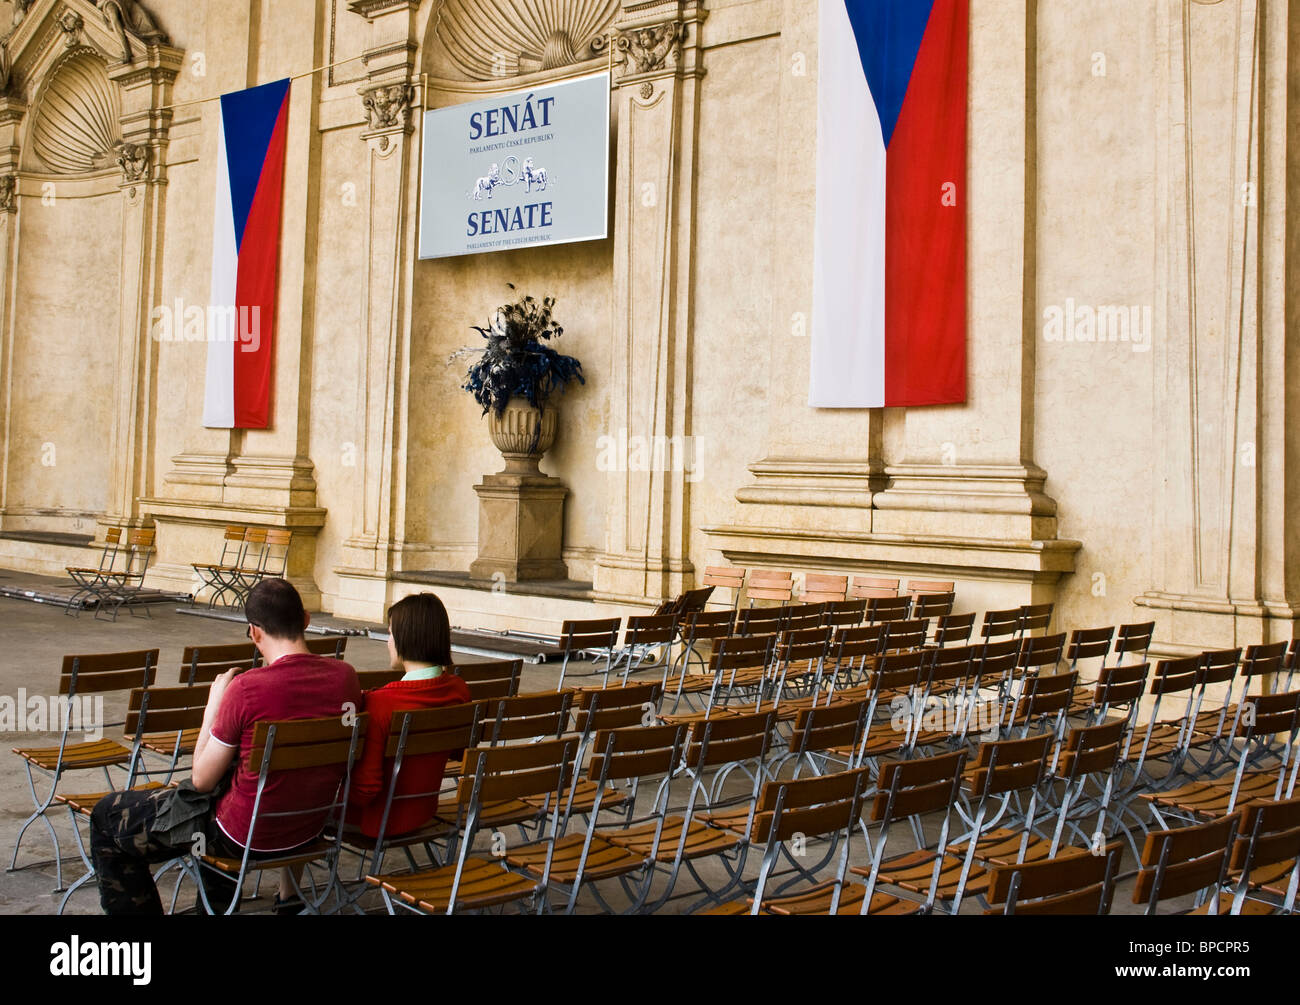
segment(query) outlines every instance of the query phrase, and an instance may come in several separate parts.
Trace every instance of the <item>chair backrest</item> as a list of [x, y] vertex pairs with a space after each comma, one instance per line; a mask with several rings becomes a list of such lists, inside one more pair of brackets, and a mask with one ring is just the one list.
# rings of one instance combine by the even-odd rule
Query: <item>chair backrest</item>
[[841, 602], [846, 599], [849, 578], [845, 575], [814, 573], [806, 573], [804, 577], [803, 591], [801, 597], [805, 603], [826, 603]]
[[990, 870], [988, 900], [993, 905], [984, 914], [1059, 915], [1109, 915], [1123, 846], [1115, 841], [1099, 854], [1079, 852], [1027, 863], [994, 865]]
[[912, 597], [911, 616], [914, 618], [923, 618], [934, 620], [951, 615], [955, 601], [955, 593], [941, 593], [937, 594], [922, 594]]
[[187, 685], [210, 683], [229, 669], [247, 670], [261, 665], [261, 655], [252, 642], [206, 646], [189, 646], [184, 649], [177, 683]]
[[836, 602], [829, 602], [826, 606], [823, 622], [835, 628], [854, 627], [861, 624], [865, 618], [866, 606], [866, 599], [849, 599]]
[[853, 576], [847, 595], [847, 599], [867, 599], [897, 597], [899, 588], [899, 580], [895, 578], [866, 576]]
[[861, 668], [866, 666], [865, 661], [882, 653], [886, 626], [882, 624], [845, 628], [840, 628], [835, 634], [831, 648], [831, 654], [837, 664], [851, 663]]
[[64, 656], [60, 675], [59, 694], [69, 697], [117, 692], [128, 692], [133, 689], [151, 687], [155, 681], [159, 653], [158, 649], [147, 650]]
[[686, 766], [699, 775], [705, 771], [751, 760], [763, 761], [770, 747], [776, 722], [776, 712], [769, 711], [734, 715], [722, 714], [693, 722], [685, 759]]
[[641, 725], [651, 726], [663, 694], [662, 683], [656, 682], [636, 683], [602, 689], [592, 689], [577, 692], [572, 707], [575, 730], [586, 735], [603, 730], [612, 730]]
[[306, 647], [312, 654], [329, 657], [340, 660], [344, 658], [348, 637], [344, 635], [327, 635], [323, 636], [309, 635], [305, 637]]
[[1229, 682], [1236, 676], [1242, 653], [1240, 648], [1233, 649], [1205, 651], [1200, 654], [1200, 661], [1204, 684], [1219, 684]]
[[1138, 702], [1146, 689], [1146, 681], [1150, 671], [1150, 665], [1146, 663], [1126, 666], [1107, 666], [1100, 670], [1093, 700], [1095, 706], [1102, 708], [1117, 704]]
[[1065, 657], [1071, 668], [1075, 669], [1078, 663], [1084, 660], [1099, 659], [1104, 663], [1109, 655], [1115, 631], [1114, 625], [1090, 629], [1077, 629], [1071, 633]]
[[972, 782], [972, 791], [981, 798], [1030, 789], [1037, 789], [1041, 784], [1046, 772], [1052, 737], [1049, 732], [1025, 738], [985, 742], [979, 745]]
[[800, 630], [817, 628], [823, 626], [828, 608], [828, 603], [800, 603], [785, 607], [785, 620], [781, 627], [785, 630]]
[[577, 738], [570, 737], [533, 743], [502, 746], [479, 746], [466, 750], [458, 790], [458, 803], [467, 808], [465, 843], [471, 845], [483, 804], [539, 796], [555, 796], [552, 813], [562, 811], [559, 804], [563, 790], [570, 779], [577, 750]]
[[868, 600], [867, 604], [866, 619], [869, 624], [881, 624], [907, 620], [910, 609], [911, 601], [909, 597], [876, 597]]
[[[1262, 679], [1270, 677], [1278, 678], [1284, 670], [1288, 644], [1285, 640], [1270, 644], [1255, 644], [1247, 647], [1239, 671], [1242, 677], [1252, 679], [1258, 678]], [[1250, 685], [1248, 680], [1245, 686], [1248, 691]], [[1267, 686], [1261, 683], [1261, 688]]]
[[879, 780], [870, 812], [871, 822], [886, 823], [949, 809], [958, 797], [967, 756], [965, 750], [930, 757], [904, 761], [885, 761], [880, 766]]
[[154, 551], [156, 532], [153, 528], [139, 528], [129, 532], [127, 539], [127, 552], [125, 570], [121, 575], [124, 585], [138, 587], [142, 585]]
[[856, 748], [864, 731], [869, 702], [864, 699], [814, 707], [798, 709], [790, 742], [790, 752], [800, 755], [811, 752], [819, 752], [837, 748]]
[[[615, 779], [636, 780], [651, 776], [669, 776], [680, 762], [688, 731], [686, 724], [604, 729], [597, 730], [591, 745], [592, 755], [587, 769], [588, 778], [597, 784], [598, 800], [608, 783]], [[599, 806], [598, 802], [593, 809], [593, 817]]]
[[708, 566], [701, 580], [702, 584], [713, 588], [720, 587], [732, 590], [732, 599], [733, 607], [737, 603], [746, 577], [746, 569], [738, 567], [730, 567]]
[[1128, 624], [1119, 626], [1112, 651], [1118, 663], [1133, 654], [1140, 654], [1139, 658], [1144, 661], [1151, 644], [1154, 632], [1155, 622], [1151, 622]]
[[513, 697], [518, 694], [523, 664], [521, 658], [512, 660], [500, 660], [478, 663], [459, 663], [454, 666], [454, 671], [466, 682], [473, 700], [481, 700]]
[[773, 601], [783, 604], [790, 604], [793, 596], [793, 577], [790, 571], [755, 569], [749, 572], [746, 594], [751, 604], [757, 601]]
[[891, 621], [886, 623], [882, 651], [894, 651], [918, 649], [924, 646], [928, 632], [928, 621], [924, 619], [907, 619], [909, 620]]
[[1033, 721], [1055, 716], [1059, 728], [1071, 703], [1078, 678], [1077, 672], [1068, 671], [1060, 674], [1041, 674], [1028, 678], [1019, 694], [1015, 699], [1011, 723], [1022, 721], [1027, 729]]
[[778, 632], [785, 627], [789, 607], [767, 607], [765, 608], [750, 608], [740, 611], [735, 623], [735, 633], [739, 635], [764, 635]]
[[218, 564], [224, 567], [238, 566], [241, 562], [244, 555], [246, 527], [242, 525], [227, 525], [223, 537], [223, 542]]
[[[350, 717], [334, 716], [323, 718], [256, 722], [247, 764], [248, 770], [259, 778], [249, 827], [245, 858], [258, 841], [258, 825], [268, 818], [290, 818], [311, 819], [322, 828], [338, 818], [347, 801], [352, 766], [359, 755], [368, 717], [363, 713]], [[308, 769], [336, 769], [339, 781], [329, 786], [304, 786], [287, 782], [275, 786], [275, 809], [269, 809], [263, 798], [272, 775]]]
[[567, 730], [573, 691], [532, 693], [488, 701], [483, 716], [482, 743], [487, 746], [494, 746], [512, 741], [528, 740], [540, 737], [559, 737]]
[[765, 635], [735, 635], [718, 640], [710, 657], [709, 669], [715, 672], [766, 668], [773, 660], [777, 637], [774, 633]]
[[907, 585], [907, 593], [914, 597], [924, 594], [942, 594], [953, 593], [955, 589], [955, 581], [910, 580]]
[[621, 622], [619, 618], [604, 619], [568, 620], [563, 622], [561, 630], [561, 639], [566, 660], [571, 656], [576, 655], [586, 650], [604, 649], [609, 654], [617, 645]]
[[384, 756], [394, 758], [400, 754], [405, 757], [462, 750], [476, 743], [484, 707], [482, 702], [470, 702], [461, 704], [431, 708], [397, 711], [391, 716]]
[[680, 603], [676, 605], [675, 613], [681, 615], [704, 610], [715, 588], [713, 585], [707, 585], [687, 591], [680, 598]]
[[268, 529], [264, 527], [249, 526], [244, 531], [244, 548], [242, 565], [245, 571], [251, 572], [262, 570], [264, 562], [264, 553], [266, 548]]
[[293, 531], [286, 529], [272, 528], [267, 530], [265, 544], [261, 558], [260, 569], [264, 576], [271, 578], [283, 577], [286, 571]]
[[1018, 669], [1023, 672], [1040, 673], [1056, 667], [1061, 661], [1064, 653], [1066, 636], [1063, 632], [1052, 636], [1030, 636], [1022, 638], [1018, 660]]
[[1297, 862], [1300, 858], [1300, 798], [1254, 802], [1244, 807], [1240, 838], [1234, 843], [1228, 867], [1241, 876], [1235, 911], [1240, 912], [1240, 904], [1249, 888], [1249, 877], [1258, 870], [1285, 864], [1292, 867], [1275, 882], [1281, 886], [1289, 873], [1286, 901], [1283, 906], [1287, 911], [1294, 904]]
[[789, 841], [797, 835], [816, 837], [846, 832], [855, 826], [861, 815], [867, 791], [870, 787], [870, 769], [862, 768], [843, 772], [796, 780], [766, 781], [761, 792], [751, 826], [750, 837], [755, 844]]
[[1024, 636], [1034, 631], [1046, 631], [1050, 624], [1055, 604], [1047, 603], [1036, 605], [1023, 605], [1020, 609], [1018, 629], [1019, 634]]
[[1020, 607], [1006, 610], [990, 611], [985, 613], [981, 629], [981, 635], [986, 641], [1016, 635], [1019, 630], [1021, 615]]
[[401, 679], [405, 674], [405, 670], [387, 669], [356, 670], [356, 675], [360, 686], [363, 691], [374, 690]]
[[112, 571], [116, 563], [116, 557], [120, 549], [122, 529], [118, 527], [112, 527], [105, 530], [105, 537], [98, 565], [98, 572], [105, 573]]
[[1206, 823], [1169, 830], [1152, 830], [1148, 832], [1141, 856], [1141, 869], [1137, 876], [1133, 894], [1133, 903], [1148, 905], [1148, 914], [1154, 914], [1160, 900], [1188, 895], [1212, 887], [1216, 892], [1210, 903], [1217, 903], [1217, 890], [1225, 882], [1229, 851], [1235, 840], [1241, 820], [1241, 812], [1236, 812]]
[[1098, 725], [1072, 728], [1066, 740], [1062, 751], [1059, 774], [1071, 783], [1085, 775], [1112, 772], [1118, 767], [1127, 724], [1125, 719], [1119, 718]]
[[710, 612], [698, 611], [686, 615], [681, 628], [682, 638], [688, 646], [694, 643], [722, 638], [733, 634], [737, 614], [732, 610]]
[[177, 732], [178, 749], [182, 730], [201, 729], [211, 685], [200, 684], [191, 686], [135, 688], [130, 691], [124, 730], [127, 735], [140, 735], [147, 731], [155, 733]]
[[666, 615], [641, 615], [628, 617], [624, 633], [623, 646], [641, 646], [662, 645], [672, 642], [676, 634], [679, 618], [675, 613]]
[[969, 642], [972, 634], [976, 615], [972, 612], [967, 614], [941, 616], [937, 622], [935, 641], [936, 645], [943, 647], [960, 643], [964, 644]]

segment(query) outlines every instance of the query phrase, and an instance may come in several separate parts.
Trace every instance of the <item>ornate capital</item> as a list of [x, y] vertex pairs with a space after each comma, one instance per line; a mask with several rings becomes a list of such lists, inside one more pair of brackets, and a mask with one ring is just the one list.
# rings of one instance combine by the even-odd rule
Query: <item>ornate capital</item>
[[671, 65], [675, 67], [680, 63], [682, 45], [687, 35], [687, 24], [681, 20], [671, 20], [656, 24], [626, 29], [615, 29], [608, 37], [603, 36], [592, 42], [592, 48], [599, 52], [612, 43], [618, 58], [625, 65], [625, 74], [639, 74], [660, 71]]
[[408, 81], [393, 84], [383, 85], [362, 92], [363, 103], [366, 110], [369, 129], [375, 131], [407, 128], [410, 124], [411, 108], [415, 96], [413, 87]]
[[17, 175], [0, 175], [0, 212], [9, 213], [17, 212]]
[[120, 147], [116, 160], [123, 173], [122, 187], [138, 185], [148, 180], [147, 176], [152, 153], [147, 145], [127, 142]]

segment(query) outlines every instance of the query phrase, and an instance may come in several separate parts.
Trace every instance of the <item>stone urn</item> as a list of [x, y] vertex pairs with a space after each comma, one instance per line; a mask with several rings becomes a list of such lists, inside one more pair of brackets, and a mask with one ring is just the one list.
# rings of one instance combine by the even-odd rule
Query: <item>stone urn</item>
[[554, 404], [547, 403], [540, 412], [523, 397], [512, 397], [501, 415], [492, 409], [487, 413], [489, 433], [493, 443], [503, 455], [505, 466], [500, 474], [540, 474], [539, 460], [554, 445], [558, 424], [558, 411]]
[[472, 579], [511, 582], [530, 580], [565, 580], [568, 574], [562, 556], [563, 504], [568, 491], [561, 479], [541, 473], [538, 463], [543, 455], [554, 443], [557, 431], [558, 409], [550, 404], [539, 411], [521, 397], [513, 397], [502, 414], [488, 411], [490, 437], [505, 459], [505, 469], [495, 474], [486, 475], [474, 489], [479, 498], [478, 557], [469, 567]]

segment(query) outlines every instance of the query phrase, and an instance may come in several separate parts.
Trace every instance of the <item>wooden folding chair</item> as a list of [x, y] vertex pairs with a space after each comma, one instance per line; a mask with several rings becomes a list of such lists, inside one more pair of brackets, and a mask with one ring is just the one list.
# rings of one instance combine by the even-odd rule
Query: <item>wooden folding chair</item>
[[[61, 728], [58, 746], [37, 748], [17, 747], [11, 751], [23, 760], [34, 810], [19, 828], [9, 870], [16, 870], [19, 851], [27, 830], [38, 820], [44, 823], [53, 843], [56, 868], [56, 892], [63, 889], [61, 867], [62, 857], [57, 834], [47, 814], [56, 797], [62, 777], [68, 772], [101, 769], [109, 789], [115, 788], [109, 767], [123, 768], [128, 778], [132, 778], [140, 754], [138, 739], [127, 744], [101, 735], [106, 728], [125, 726], [125, 721], [86, 724], [82, 698], [108, 699], [119, 695], [129, 699], [130, 690], [149, 687], [154, 683], [159, 649], [116, 653], [64, 656], [59, 684]], [[37, 792], [36, 773], [49, 777], [49, 791], [43, 796]], [[99, 739], [73, 742], [71, 737], [78, 732], [100, 732]]]
[[518, 694], [523, 664], [523, 659], [516, 659], [474, 663], [457, 664], [451, 669], [465, 681], [470, 691], [471, 697], [474, 701], [512, 697]]
[[[296, 895], [302, 899], [305, 913], [319, 914], [331, 895], [339, 894], [340, 908], [345, 903], [338, 875], [342, 836], [341, 822], [348, 801], [352, 769], [361, 749], [367, 717], [364, 713], [352, 716], [346, 724], [341, 717], [257, 722], [247, 766], [258, 778], [245, 849], [240, 858], [190, 852], [181, 861], [183, 869], [195, 880], [200, 904], [207, 913], [233, 914], [239, 909], [244, 881], [249, 875], [275, 869], [287, 869]], [[285, 853], [252, 855], [252, 846], [257, 843], [258, 825], [272, 818], [307, 818], [321, 821], [320, 835], [332, 831], [332, 838], [320, 837]], [[288, 793], [297, 792], [292, 773], [301, 769], [336, 769], [340, 779], [332, 796], [323, 804], [293, 806], [269, 811], [263, 803], [267, 785], [274, 776], [278, 800], [289, 803]], [[233, 882], [233, 896], [228, 905], [212, 905], [202, 879], [203, 872], [210, 872]], [[318, 892], [310, 866], [323, 864], [327, 875]], [[308, 867], [307, 877], [314, 891], [310, 895], [303, 889], [296, 870]]]
[[[80, 819], [88, 821], [98, 802], [116, 790], [153, 791], [170, 783], [181, 756], [181, 736], [201, 729], [206, 708], [208, 685], [164, 688], [135, 688], [131, 690], [124, 728], [127, 740], [132, 743], [134, 756], [127, 766], [127, 774], [121, 789], [100, 790], [89, 793], [60, 793], [54, 800], [68, 808], [78, 851], [85, 869], [84, 874], [66, 890], [57, 912], [62, 915], [72, 895], [95, 876], [93, 861], [78, 825]], [[153, 773], [143, 768], [142, 741], [149, 736], [174, 737], [170, 760], [164, 781], [140, 781]], [[146, 730], [158, 731], [146, 734]]]
[[[366, 875], [366, 882], [380, 889], [390, 915], [398, 904], [413, 912], [450, 915], [462, 911], [481, 911], [525, 900], [536, 913], [543, 911], [555, 851], [563, 832], [564, 815], [562, 794], [572, 775], [577, 743], [576, 737], [534, 743], [472, 748], [465, 755], [466, 772], [460, 779], [457, 802], [467, 808], [455, 863], [415, 873]], [[504, 868], [508, 848], [502, 848], [490, 858], [469, 854], [479, 831], [496, 825], [488, 821], [485, 807], [521, 801], [530, 796], [546, 796], [548, 832], [529, 845], [546, 844], [538, 875], [532, 877]]]
[[1127, 663], [1145, 662], [1153, 638], [1155, 623], [1151, 622], [1128, 624], [1119, 626], [1112, 649], [1112, 654], [1117, 663]]
[[1023, 863], [993, 866], [990, 875], [988, 900], [993, 906], [985, 911], [985, 915], [1106, 915], [1110, 912], [1123, 845], [1114, 842], [1100, 854], [1075, 850], [1056, 857]]
[[791, 605], [776, 607], [750, 608], [739, 610], [735, 623], [735, 634], [748, 636], [757, 635], [766, 635], [778, 633], [786, 628]]
[[573, 675], [579, 677], [592, 677], [603, 673], [603, 683], [607, 685], [614, 661], [614, 654], [618, 639], [621, 622], [619, 618], [606, 619], [565, 620], [561, 629], [561, 640], [563, 648], [562, 665], [556, 691], [563, 691], [570, 660], [576, 657], [590, 656], [595, 661], [604, 660], [604, 669]]
[[[1300, 871], [1300, 798], [1278, 801], [1264, 801], [1244, 807], [1241, 832], [1233, 847], [1229, 862], [1229, 876], [1236, 885], [1235, 892], [1222, 894], [1217, 913], [1260, 915], [1274, 913], [1293, 914]], [[1209, 901], [1199, 910], [1209, 914]]]
[[120, 549], [122, 528], [112, 527], [105, 530], [105, 541], [96, 567], [65, 567], [66, 571], [77, 588], [69, 598], [64, 609], [64, 614], [79, 614], [83, 602], [92, 597], [98, 597], [98, 590], [116, 570], [116, 559]]
[[834, 628], [852, 628], [861, 625], [865, 618], [867, 601], [863, 599], [850, 599], [846, 600], [828, 603], [825, 608], [824, 623]]
[[242, 567], [246, 547], [245, 538], [247, 527], [240, 525], [228, 525], [225, 530], [221, 552], [216, 562], [202, 563], [192, 563], [192, 567], [199, 580], [199, 585], [191, 599], [191, 607], [198, 599], [200, 594], [206, 589], [214, 590], [208, 601], [209, 609], [215, 608], [216, 599], [229, 589], [223, 577]]
[[109, 612], [109, 620], [116, 621], [120, 609], [124, 606], [134, 617], [136, 607], [143, 607], [146, 617], [152, 617], [146, 604], [141, 603], [140, 599], [145, 590], [144, 581], [154, 552], [155, 530], [150, 528], [134, 530], [128, 533], [124, 567], [121, 571], [106, 573], [92, 591], [97, 597], [95, 617], [99, 620], [101, 613]]
[[1133, 904], [1147, 906], [1146, 915], [1156, 915], [1160, 900], [1196, 894], [1199, 902], [1209, 892], [1210, 913], [1218, 913], [1219, 895], [1228, 884], [1229, 853], [1236, 839], [1241, 820], [1241, 812], [1236, 812], [1222, 818], [1202, 824], [1170, 830], [1152, 830], [1147, 834], [1133, 895]]
[[926, 594], [949, 594], [955, 592], [955, 581], [910, 580], [905, 592], [913, 599]]
[[911, 618], [921, 618], [936, 622], [940, 619], [951, 615], [955, 600], [955, 593], [943, 593], [941, 594], [920, 594], [913, 597], [910, 612]]
[[[536, 843], [506, 850], [505, 863], [535, 879], [545, 878], [563, 894], [566, 890], [565, 913], [573, 914], [580, 890], [587, 884], [603, 910], [615, 913], [597, 884], [618, 878], [630, 902], [623, 913], [639, 912], [649, 895], [660, 851], [664, 848], [671, 774], [681, 761], [687, 734], [686, 725], [602, 728], [595, 732], [586, 782], [578, 783], [595, 794], [589, 809], [590, 822], [580, 835], [567, 833], [554, 844]], [[600, 812], [620, 808], [626, 813], [622, 827], [617, 830], [597, 828]], [[644, 786], [652, 789], [652, 799], [637, 812], [638, 794]], [[636, 839], [629, 848], [609, 840], [613, 836]], [[630, 783], [626, 794], [612, 787], [615, 778]], [[606, 802], [608, 795], [617, 793], [622, 797], [614, 806]]]
[[940, 648], [952, 645], [964, 645], [969, 643], [973, 632], [975, 617], [974, 613], [942, 616], [937, 619], [934, 644]]
[[[860, 769], [806, 779], [772, 780], [764, 785], [748, 836], [752, 846], [765, 848], [752, 896], [722, 905], [705, 913], [726, 915], [767, 913], [786, 902], [782, 894], [802, 878], [813, 878], [841, 846], [839, 861], [834, 880], [790, 897], [797, 904], [809, 896], [829, 896], [828, 914], [838, 913], [852, 847], [852, 841], [870, 785], [869, 771]], [[829, 846], [822, 861], [806, 866], [798, 860], [812, 839], [824, 839]], [[791, 873], [795, 876], [774, 889], [770, 900], [767, 896], [769, 883]], [[784, 874], [776, 871], [782, 857], [793, 867]], [[797, 841], [801, 852], [793, 853], [788, 845]]]
[[1080, 675], [1080, 681], [1073, 698], [1071, 712], [1075, 714], [1084, 714], [1091, 709], [1096, 684], [1099, 680], [1102, 669], [1106, 667], [1115, 631], [1113, 625], [1091, 629], [1079, 629], [1071, 632], [1065, 655], [1069, 669]]
[[[682, 767], [691, 782], [684, 813], [668, 815], [662, 822], [633, 826], [603, 836], [612, 844], [654, 860], [656, 872], [665, 874], [665, 890], [650, 909], [651, 914], [672, 899], [682, 869], [690, 875], [704, 898], [687, 911], [706, 903], [723, 904], [743, 882], [743, 871], [749, 847], [748, 835], [775, 730], [775, 710], [758, 713], [716, 716], [693, 723]], [[728, 775], [742, 767], [754, 782], [747, 794], [730, 800], [722, 798], [721, 789]], [[695, 862], [706, 857], [718, 860], [728, 875], [720, 890], [698, 873]], [[748, 819], [740, 832], [728, 829], [736, 806], [744, 807]], [[712, 822], [714, 815], [720, 817], [717, 827]]]
[[1017, 629], [1017, 636], [1022, 639], [1030, 637], [1032, 633], [1037, 631], [1046, 632], [1050, 624], [1054, 609], [1054, 604], [1049, 603], [1037, 605], [1022, 605], [1019, 611], [1019, 619]]
[[1018, 639], [1021, 620], [1021, 608], [986, 612], [981, 627], [981, 638], [988, 642], [1011, 637]]
[[613, 672], [622, 664], [622, 679], [625, 684], [630, 675], [640, 669], [642, 665], [652, 661], [655, 653], [661, 654], [664, 667], [672, 664], [672, 650], [679, 626], [679, 615], [675, 614], [629, 616], [626, 621], [622, 646], [613, 652]]
[[[662, 682], [664, 693], [673, 695], [673, 712], [678, 711], [684, 695], [704, 693], [712, 690], [713, 678], [709, 673], [707, 661], [696, 647], [707, 643], [710, 647], [719, 640], [733, 634], [736, 612], [730, 610], [715, 612], [695, 612], [687, 615], [679, 628], [683, 646], [673, 666], [665, 664]], [[691, 659], [699, 660], [702, 673], [694, 674], [689, 672]]]

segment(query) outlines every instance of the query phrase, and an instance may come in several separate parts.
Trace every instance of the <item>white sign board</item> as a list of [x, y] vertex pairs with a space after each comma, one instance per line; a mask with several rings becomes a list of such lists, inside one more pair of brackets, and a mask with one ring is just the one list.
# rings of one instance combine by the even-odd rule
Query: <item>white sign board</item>
[[607, 237], [610, 94], [609, 74], [602, 74], [429, 111], [424, 113], [419, 258], [427, 259]]

